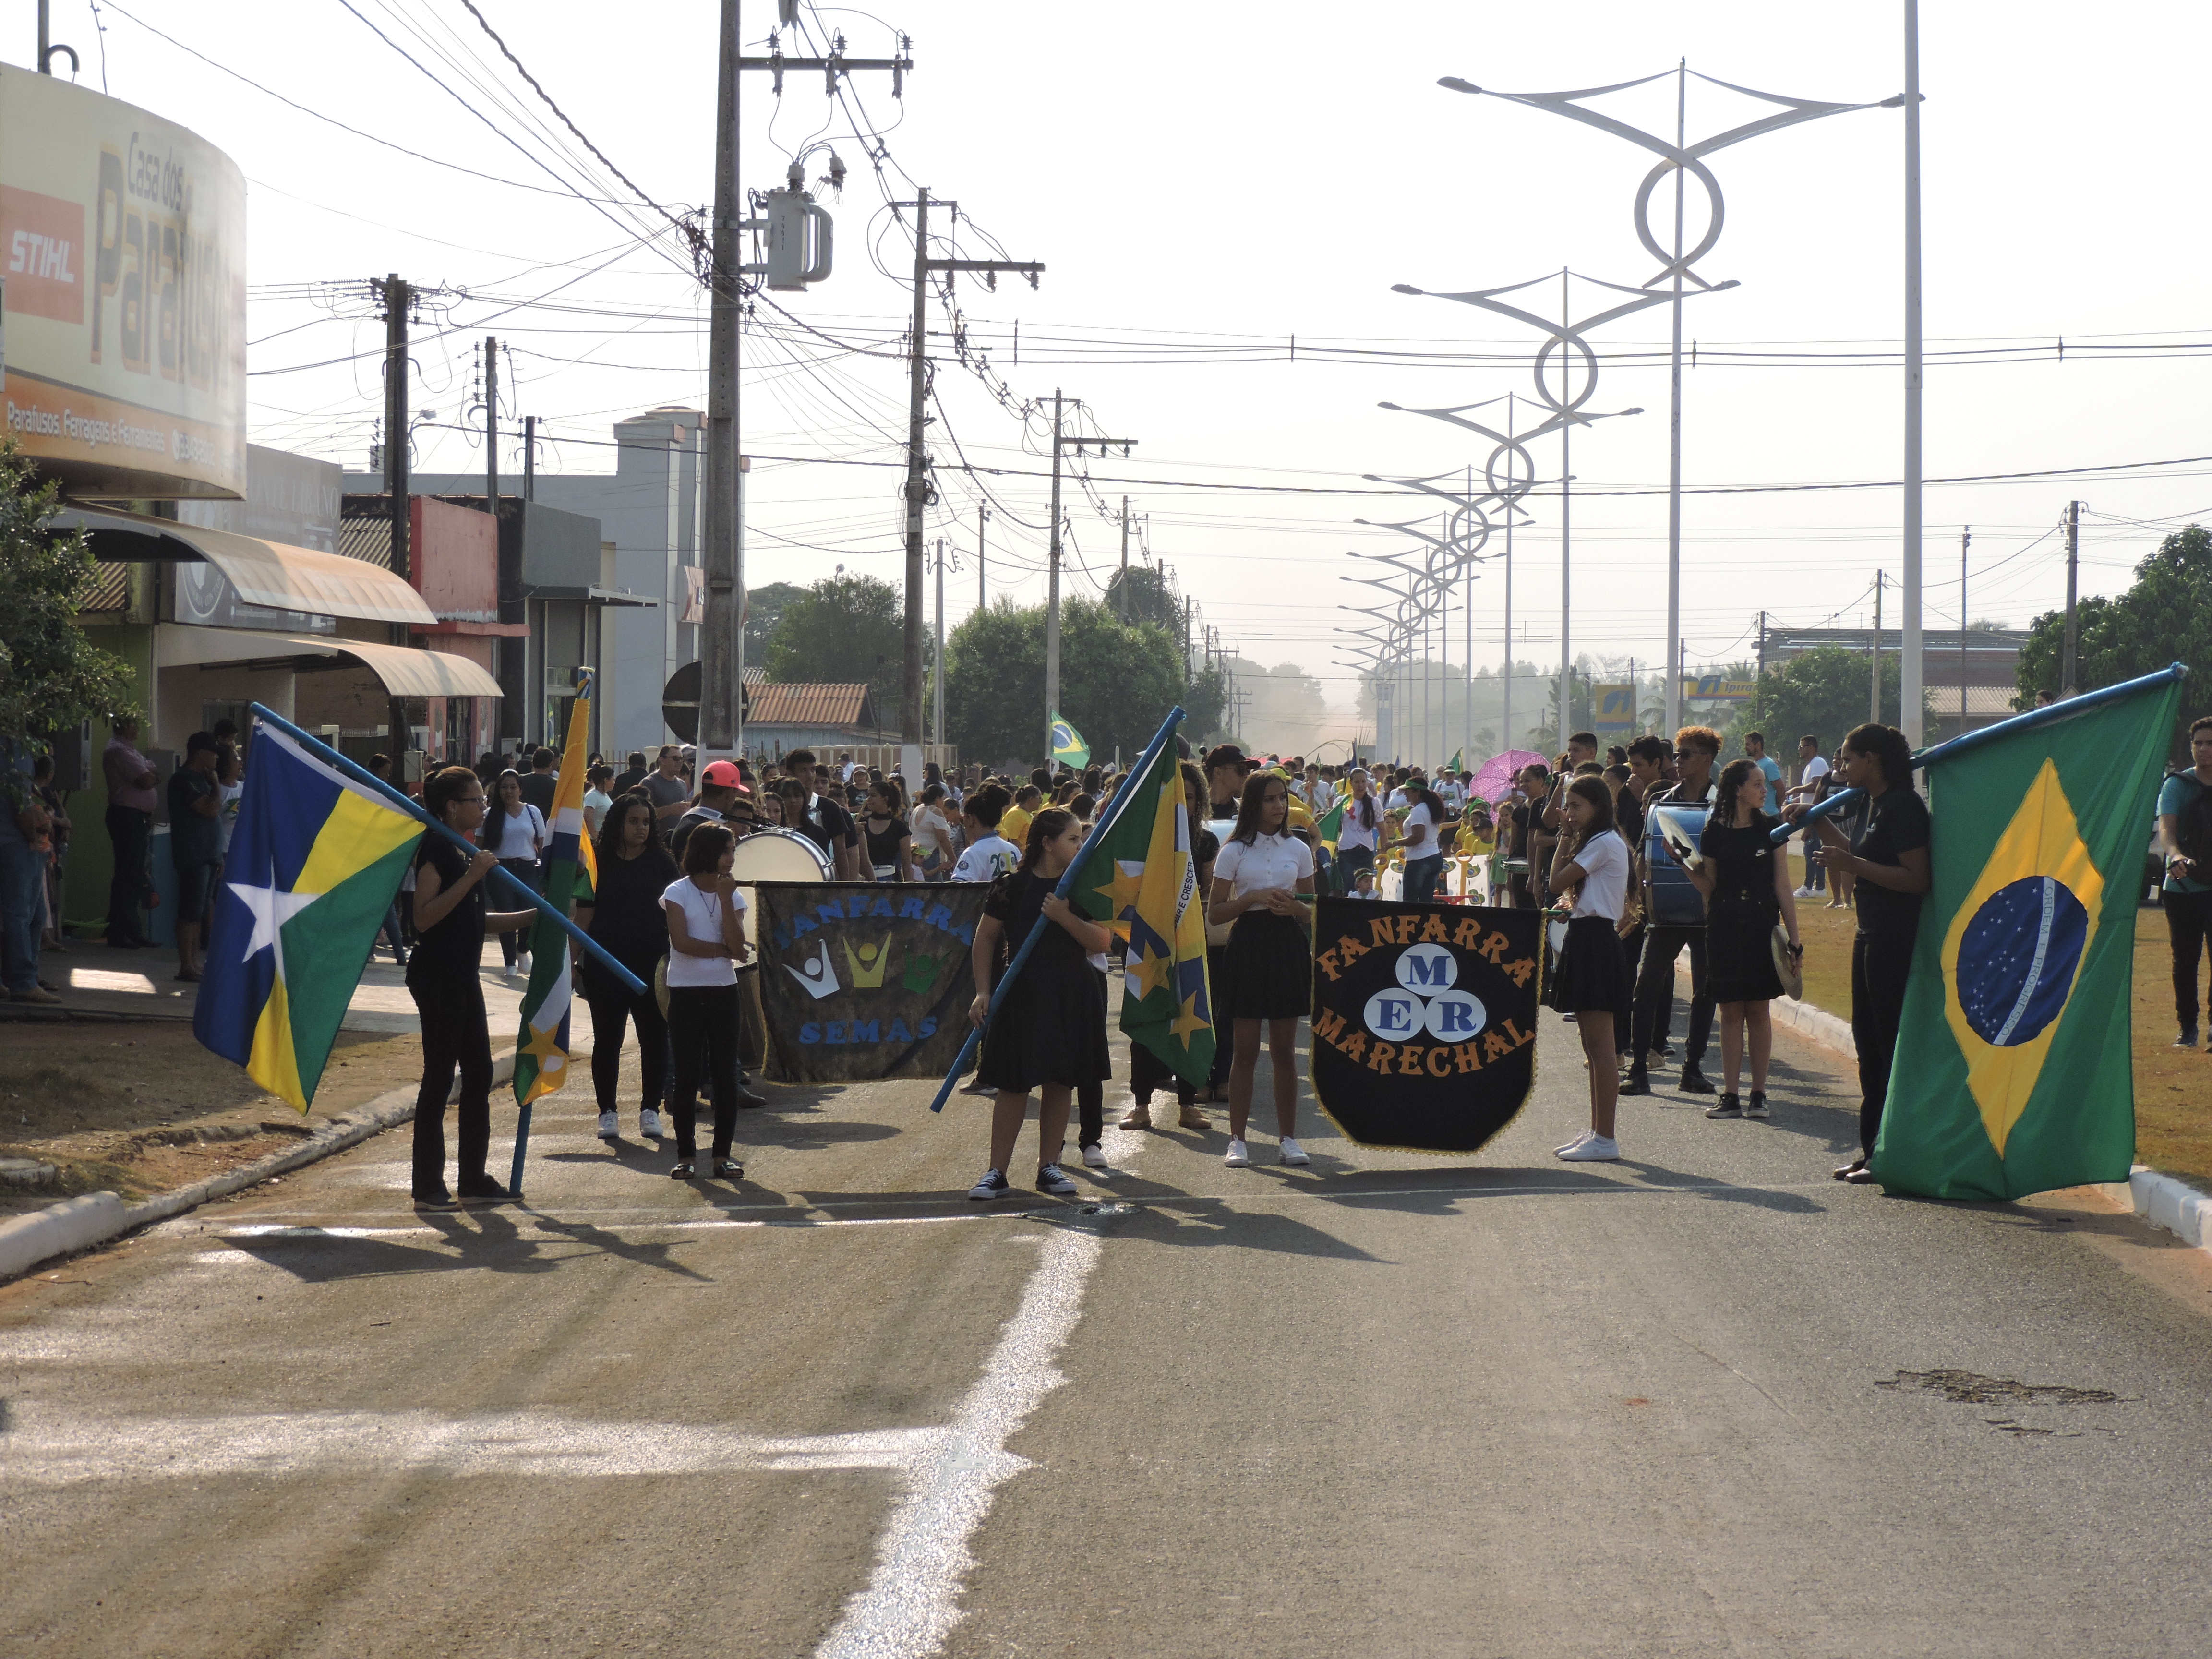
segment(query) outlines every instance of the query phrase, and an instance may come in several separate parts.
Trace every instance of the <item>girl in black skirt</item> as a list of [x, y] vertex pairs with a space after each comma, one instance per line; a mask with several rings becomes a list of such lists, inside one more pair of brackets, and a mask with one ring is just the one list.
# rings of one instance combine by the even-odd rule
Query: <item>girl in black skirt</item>
[[1313, 969], [1306, 921], [1316, 870], [1311, 850], [1287, 832], [1288, 781], [1277, 772], [1260, 772], [1246, 780], [1235, 829], [1216, 858], [1207, 916], [1211, 923], [1235, 922], [1227, 950], [1230, 988], [1215, 1004], [1217, 1042], [1224, 1010], [1233, 1022], [1234, 1056], [1230, 1074], [1230, 1139], [1224, 1162], [1229, 1168], [1249, 1166], [1245, 1137], [1263, 1023], [1267, 1038], [1281, 1163], [1297, 1166], [1310, 1162], [1295, 1138], [1297, 1070], [1295, 1051], [1297, 1018], [1310, 1012]]
[[[1769, 1116], [1765, 1089], [1771, 1047], [1770, 1000], [1784, 994], [1772, 957], [1771, 935], [1778, 919], [1785, 922], [1792, 954], [1802, 954], [1786, 860], [1768, 837], [1779, 821], [1764, 813], [1766, 779], [1755, 762], [1740, 757], [1723, 770], [1717, 801], [1700, 838], [1703, 862], [1687, 872], [1706, 902], [1709, 994], [1720, 1010], [1724, 1090], [1705, 1115], [1712, 1119]], [[1751, 1085], [1747, 1104], [1739, 1100], [1736, 1085], [1747, 1028], [1749, 1036]]]
[[1591, 1129], [1555, 1152], [1567, 1161], [1613, 1161], [1620, 1158], [1614, 1129], [1619, 1082], [1614, 1042], [1614, 1021], [1630, 1012], [1626, 975], [1617, 928], [1626, 903], [1630, 861], [1628, 848], [1615, 829], [1611, 795], [1601, 776], [1573, 779], [1561, 802], [1562, 830], [1549, 872], [1549, 888], [1555, 895], [1573, 889], [1571, 918], [1552, 981], [1552, 1006], [1574, 1015], [1588, 1065], [1591, 1108]]
[[[994, 880], [970, 953], [976, 992], [970, 1020], [985, 1030], [979, 1073], [995, 1090], [989, 1167], [969, 1194], [981, 1201], [1012, 1191], [1006, 1175], [1032, 1088], [1041, 1091], [1038, 1191], [1071, 1197], [1078, 1189], [1058, 1166], [1073, 1091], [1079, 1085], [1109, 1077], [1104, 981], [1087, 959], [1110, 948], [1112, 934], [1088, 916], [1079, 900], [1060, 899], [1054, 890], [1083, 842], [1082, 825], [1063, 808], [1036, 812], [1028, 826], [1026, 851], [1020, 867]], [[995, 981], [1034, 928], [1042, 933], [994, 1018], [986, 1020]]]

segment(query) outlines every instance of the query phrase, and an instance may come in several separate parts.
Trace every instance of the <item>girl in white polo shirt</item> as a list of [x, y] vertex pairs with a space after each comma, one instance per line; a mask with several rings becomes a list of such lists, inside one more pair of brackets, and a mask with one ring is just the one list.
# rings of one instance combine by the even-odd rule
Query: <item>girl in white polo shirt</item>
[[669, 994], [667, 1017], [673, 1073], [670, 1103], [678, 1139], [678, 1160], [670, 1172], [673, 1179], [688, 1180], [694, 1175], [696, 1097], [704, 1058], [714, 1109], [713, 1174], [725, 1180], [741, 1180], [744, 1170], [732, 1155], [738, 1094], [738, 997], [734, 965], [750, 954], [741, 924], [746, 906], [731, 876], [737, 841], [730, 830], [716, 823], [695, 827], [684, 846], [684, 876], [667, 887], [660, 901], [668, 918], [670, 952], [664, 974]]
[[1229, 941], [1226, 1011], [1233, 1022], [1234, 1056], [1230, 1074], [1231, 1137], [1225, 1159], [1228, 1167], [1246, 1168], [1250, 1162], [1245, 1138], [1263, 1023], [1266, 1028], [1282, 1163], [1299, 1166], [1310, 1162], [1295, 1138], [1297, 1067], [1295, 1053], [1297, 1020], [1311, 1011], [1312, 956], [1304, 920], [1314, 886], [1315, 860], [1305, 843], [1285, 833], [1290, 785], [1279, 773], [1260, 772], [1246, 780], [1235, 829], [1215, 859], [1208, 921], [1235, 924]]
[[1575, 778], [1561, 802], [1564, 829], [1551, 866], [1549, 885], [1554, 895], [1574, 889], [1570, 921], [1553, 976], [1551, 1003], [1557, 1011], [1574, 1014], [1589, 1067], [1592, 1127], [1555, 1152], [1568, 1161], [1613, 1161], [1620, 1158], [1614, 1128], [1619, 1082], [1613, 1032], [1616, 1020], [1629, 1012], [1628, 979], [1617, 927], [1626, 903], [1629, 862], [1628, 848], [1614, 827], [1611, 795], [1601, 776]]

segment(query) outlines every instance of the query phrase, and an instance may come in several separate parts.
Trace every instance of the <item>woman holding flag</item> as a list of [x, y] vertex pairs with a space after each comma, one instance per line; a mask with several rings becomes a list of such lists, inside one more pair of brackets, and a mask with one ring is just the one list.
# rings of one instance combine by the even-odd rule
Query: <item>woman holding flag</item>
[[[444, 1114], [457, 1067], [462, 1082], [458, 1110], [458, 1191], [460, 1201], [500, 1202], [507, 1192], [487, 1170], [493, 1065], [479, 969], [486, 931], [510, 934], [535, 922], [537, 910], [489, 911], [483, 883], [501, 860], [489, 849], [468, 855], [444, 836], [424, 834], [416, 854], [413, 926], [416, 943], [406, 967], [406, 984], [420, 1018], [423, 1070], [414, 1125], [411, 1193], [417, 1206], [449, 1210], [456, 1200], [445, 1184]], [[486, 795], [476, 773], [457, 765], [439, 770], [423, 787], [422, 805], [430, 815], [464, 837], [474, 838], [485, 819]]]

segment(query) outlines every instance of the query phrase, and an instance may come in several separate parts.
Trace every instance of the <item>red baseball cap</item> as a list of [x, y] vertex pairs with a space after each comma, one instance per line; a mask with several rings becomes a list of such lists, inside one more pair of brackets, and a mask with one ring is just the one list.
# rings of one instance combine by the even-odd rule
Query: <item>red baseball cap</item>
[[717, 761], [709, 763], [704, 769], [701, 778], [703, 784], [721, 787], [731, 787], [741, 784], [741, 774], [735, 763], [726, 761]]

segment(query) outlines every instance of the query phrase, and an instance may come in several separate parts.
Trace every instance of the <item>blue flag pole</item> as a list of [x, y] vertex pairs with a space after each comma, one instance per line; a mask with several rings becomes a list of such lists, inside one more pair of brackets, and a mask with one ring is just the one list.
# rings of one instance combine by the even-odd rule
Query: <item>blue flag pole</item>
[[[1912, 755], [1911, 766], [1919, 770], [1997, 740], [2074, 717], [2101, 705], [2154, 690], [2186, 677], [2187, 665], [2177, 661], [2162, 670], [2016, 714], [1991, 726], [1968, 732]], [[1864, 798], [1864, 791], [1847, 788], [1810, 807], [1793, 823], [1780, 826], [1770, 835], [1771, 844], [1782, 845], [1796, 831]]]
[[[276, 713], [257, 702], [251, 705], [252, 718], [285, 733], [316, 757], [355, 781], [374, 791], [471, 857], [483, 849], [432, 816], [419, 803]], [[634, 996], [646, 994], [646, 985], [550, 902], [501, 867], [489, 873], [529, 906], [556, 922], [580, 948], [614, 975]]]
[[[1105, 817], [1092, 829], [1059, 881], [1054, 896], [1066, 899], [1094, 847], [1100, 842], [1128, 808], [1135, 794], [1134, 781], [1146, 776], [1164, 746], [1170, 741], [1185, 711], [1178, 705], [1167, 716], [1117, 793]], [[987, 1012], [986, 1022], [997, 1012], [1007, 992], [1047, 927], [1054, 924], [1041, 915], [995, 987]], [[942, 1111], [981, 1041], [983, 1028], [973, 1028], [930, 1107], [933, 1112]]]

